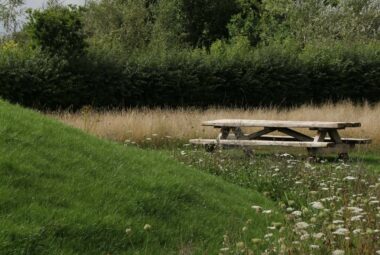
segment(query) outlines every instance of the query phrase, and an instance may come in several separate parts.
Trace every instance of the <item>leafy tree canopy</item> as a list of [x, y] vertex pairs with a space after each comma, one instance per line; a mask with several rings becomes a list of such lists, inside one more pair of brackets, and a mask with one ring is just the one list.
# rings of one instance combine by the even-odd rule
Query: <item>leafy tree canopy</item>
[[30, 37], [33, 47], [39, 47], [44, 51], [50, 54], [63, 56], [69, 58], [82, 55], [86, 46], [81, 17], [83, 9], [73, 6], [66, 7], [58, 5], [53, 5], [48, 8], [43, 10], [28, 10], [28, 22], [25, 28]]

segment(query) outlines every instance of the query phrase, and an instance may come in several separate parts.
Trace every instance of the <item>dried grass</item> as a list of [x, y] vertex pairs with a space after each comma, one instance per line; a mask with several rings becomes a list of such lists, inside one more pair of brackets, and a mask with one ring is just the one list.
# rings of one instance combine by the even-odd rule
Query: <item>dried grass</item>
[[343, 121], [353, 121], [362, 123], [362, 127], [348, 129], [343, 131], [343, 136], [352, 137], [357, 137], [372, 138], [374, 144], [380, 145], [380, 104], [371, 107], [369, 104], [359, 105], [355, 105], [349, 102], [344, 102], [337, 104], [328, 103], [322, 106], [307, 105], [287, 110], [280, 110], [276, 108], [257, 108], [247, 109], [213, 108], [205, 110], [197, 109], [130, 109], [114, 111], [95, 111], [87, 107], [76, 113], [68, 112], [52, 113], [53, 116], [70, 125], [81, 129], [100, 137], [117, 141], [121, 141], [130, 140], [138, 143], [151, 139], [157, 142], [163, 139], [178, 139], [184, 141], [192, 138], [196, 138], [200, 137], [207, 138], [215, 137], [217, 131], [209, 127], [201, 127], [201, 122], [207, 120], [226, 118], [278, 120]]

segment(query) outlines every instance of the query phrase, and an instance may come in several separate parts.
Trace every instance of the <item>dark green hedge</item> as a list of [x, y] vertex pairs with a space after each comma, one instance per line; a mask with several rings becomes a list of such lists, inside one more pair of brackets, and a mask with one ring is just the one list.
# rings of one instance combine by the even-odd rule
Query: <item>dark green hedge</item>
[[43, 109], [64, 109], [69, 107], [77, 109], [89, 104], [95, 107], [166, 106], [174, 107], [181, 106], [235, 106], [244, 107], [276, 105], [285, 107], [309, 103], [318, 103], [347, 99], [357, 102], [365, 101], [380, 102], [380, 61], [378, 57], [366, 58], [349, 55], [337, 61], [320, 61], [285, 55], [272, 57], [264, 56], [243, 59], [227, 60], [217, 57], [203, 58], [199, 57], [179, 58], [174, 57], [166, 60], [151, 62], [136, 61], [121, 65], [111, 58], [87, 57], [69, 62], [56, 58], [48, 57], [41, 53], [0, 56], [0, 97], [26, 106]]

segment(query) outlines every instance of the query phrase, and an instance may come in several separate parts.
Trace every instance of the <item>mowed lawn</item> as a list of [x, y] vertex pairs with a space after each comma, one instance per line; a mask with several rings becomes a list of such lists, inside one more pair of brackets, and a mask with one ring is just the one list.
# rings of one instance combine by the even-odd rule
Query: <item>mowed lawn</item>
[[[69, 127], [29, 110], [0, 101], [0, 254], [216, 254], [223, 245], [223, 235], [227, 235], [229, 244], [263, 236], [270, 221], [281, 221], [280, 215], [273, 213], [269, 215], [257, 214], [250, 208], [254, 203], [266, 209], [273, 209], [273, 203], [254, 191], [241, 188], [213, 176], [180, 164], [165, 153], [132, 148], [99, 139]], [[249, 218], [253, 225], [243, 232], [242, 227]]]

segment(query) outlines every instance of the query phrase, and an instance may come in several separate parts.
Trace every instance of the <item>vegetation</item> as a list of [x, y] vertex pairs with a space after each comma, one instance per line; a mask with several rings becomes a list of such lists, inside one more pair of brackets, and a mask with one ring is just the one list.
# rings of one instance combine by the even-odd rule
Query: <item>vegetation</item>
[[25, 28], [30, 38], [32, 46], [52, 55], [57, 55], [65, 59], [78, 57], [83, 55], [85, 47], [85, 41], [80, 14], [81, 9], [71, 6], [67, 7], [57, 6], [52, 6], [46, 10], [29, 10], [29, 22]]
[[[23, 10], [23, 0], [0, 0], [0, 23], [7, 32], [0, 36], [0, 97], [10, 102], [48, 112], [49, 116], [84, 130], [88, 134], [31, 111], [0, 100], [0, 254], [263, 254], [331, 254], [335, 255], [380, 254], [380, 159], [379, 155], [380, 131], [378, 125], [380, 113], [380, 6], [378, 0], [217, 0], [89, 0], [83, 7], [62, 5], [59, 0], [48, 0], [45, 9]], [[354, 151], [350, 160], [343, 162], [327, 157], [312, 163], [305, 161], [303, 151], [292, 149], [279, 153], [276, 148], [260, 150], [252, 157], [245, 157], [239, 150], [218, 150], [211, 155], [186, 143], [189, 138], [216, 136], [215, 130], [199, 127], [202, 120], [230, 117], [240, 118], [303, 120], [360, 121], [364, 128], [343, 131], [343, 135], [372, 138], [375, 145]]]
[[[165, 153], [143, 150], [100, 140], [19, 107], [0, 101], [0, 118], [2, 125], [0, 129], [0, 223], [2, 227], [0, 234], [0, 254], [92, 254], [96, 253], [129, 254], [140, 251], [145, 254], [194, 254], [215, 253], [222, 247], [223, 235], [228, 235], [229, 242], [236, 242], [262, 235], [266, 230], [265, 223], [273, 221], [281, 221], [281, 217], [273, 214], [268, 216], [255, 215], [250, 207], [254, 204], [259, 204], [267, 209], [273, 209], [273, 204], [257, 193], [227, 183], [215, 177], [195, 171], [176, 162]], [[243, 232], [241, 227], [249, 218], [255, 227]]]
[[[380, 95], [379, 81], [380, 77], [379, 7], [376, 1], [321, 1], [311, 0], [299, 2], [289, 1], [268, 1], [244, 0], [202, 1], [162, 0], [158, 1], [116, 0], [91, 1], [83, 8], [61, 6], [53, 1], [43, 10], [29, 10], [28, 20], [21, 31], [10, 36], [0, 44], [0, 96], [14, 102], [42, 109], [80, 108], [87, 105], [101, 108], [135, 106], [239, 106], [244, 107], [276, 105], [287, 107], [311, 102], [316, 103], [349, 99], [355, 102], [378, 102]], [[10, 52], [9, 44], [15, 46]]]
[[[380, 109], [380, 104], [373, 106], [368, 104], [362, 105], [355, 105], [350, 102], [342, 102], [338, 104], [329, 103], [320, 106], [306, 105], [289, 109], [282, 109], [277, 107], [241, 109], [235, 108], [182, 109], [151, 109], [147, 108], [137, 109], [111, 110], [100, 111], [92, 108], [86, 107], [77, 112], [67, 111], [51, 112], [52, 116], [71, 126], [81, 129], [98, 137], [123, 143], [136, 144], [155, 148], [176, 147], [188, 143], [189, 139], [200, 138], [216, 138], [219, 130], [201, 126], [201, 121], [228, 118], [280, 120], [331, 121], [345, 121], [360, 122], [363, 126], [359, 128], [350, 128], [340, 131], [344, 137], [356, 137], [371, 138], [373, 146], [368, 148], [364, 145], [358, 146], [364, 149], [370, 149], [375, 151], [380, 144], [380, 129], [374, 123], [379, 123]], [[315, 135], [315, 131], [311, 131], [309, 135]], [[306, 129], [301, 132], [308, 132]]]
[[[295, 157], [287, 153], [256, 154], [254, 159], [249, 160], [242, 158], [242, 151], [239, 155], [235, 151], [229, 152], [218, 152], [211, 155], [201, 150], [193, 150], [176, 151], [177, 158], [188, 164], [194, 165], [206, 172], [219, 176], [230, 182], [261, 192], [276, 202], [286, 217], [286, 223], [282, 225], [270, 223], [266, 234], [243, 245], [245, 250], [265, 242], [267, 249], [265, 254], [380, 254], [379, 240], [380, 236], [379, 212], [380, 188], [380, 168], [375, 172], [368, 171], [364, 168], [363, 153], [349, 162], [340, 162], [323, 159], [317, 164], [310, 164], [304, 161], [299, 157]], [[259, 216], [263, 212], [261, 206], [254, 206]], [[377, 155], [377, 165], [379, 165], [379, 159]], [[229, 246], [232, 251], [234, 247]], [[232, 254], [228, 252], [223, 254]]]

